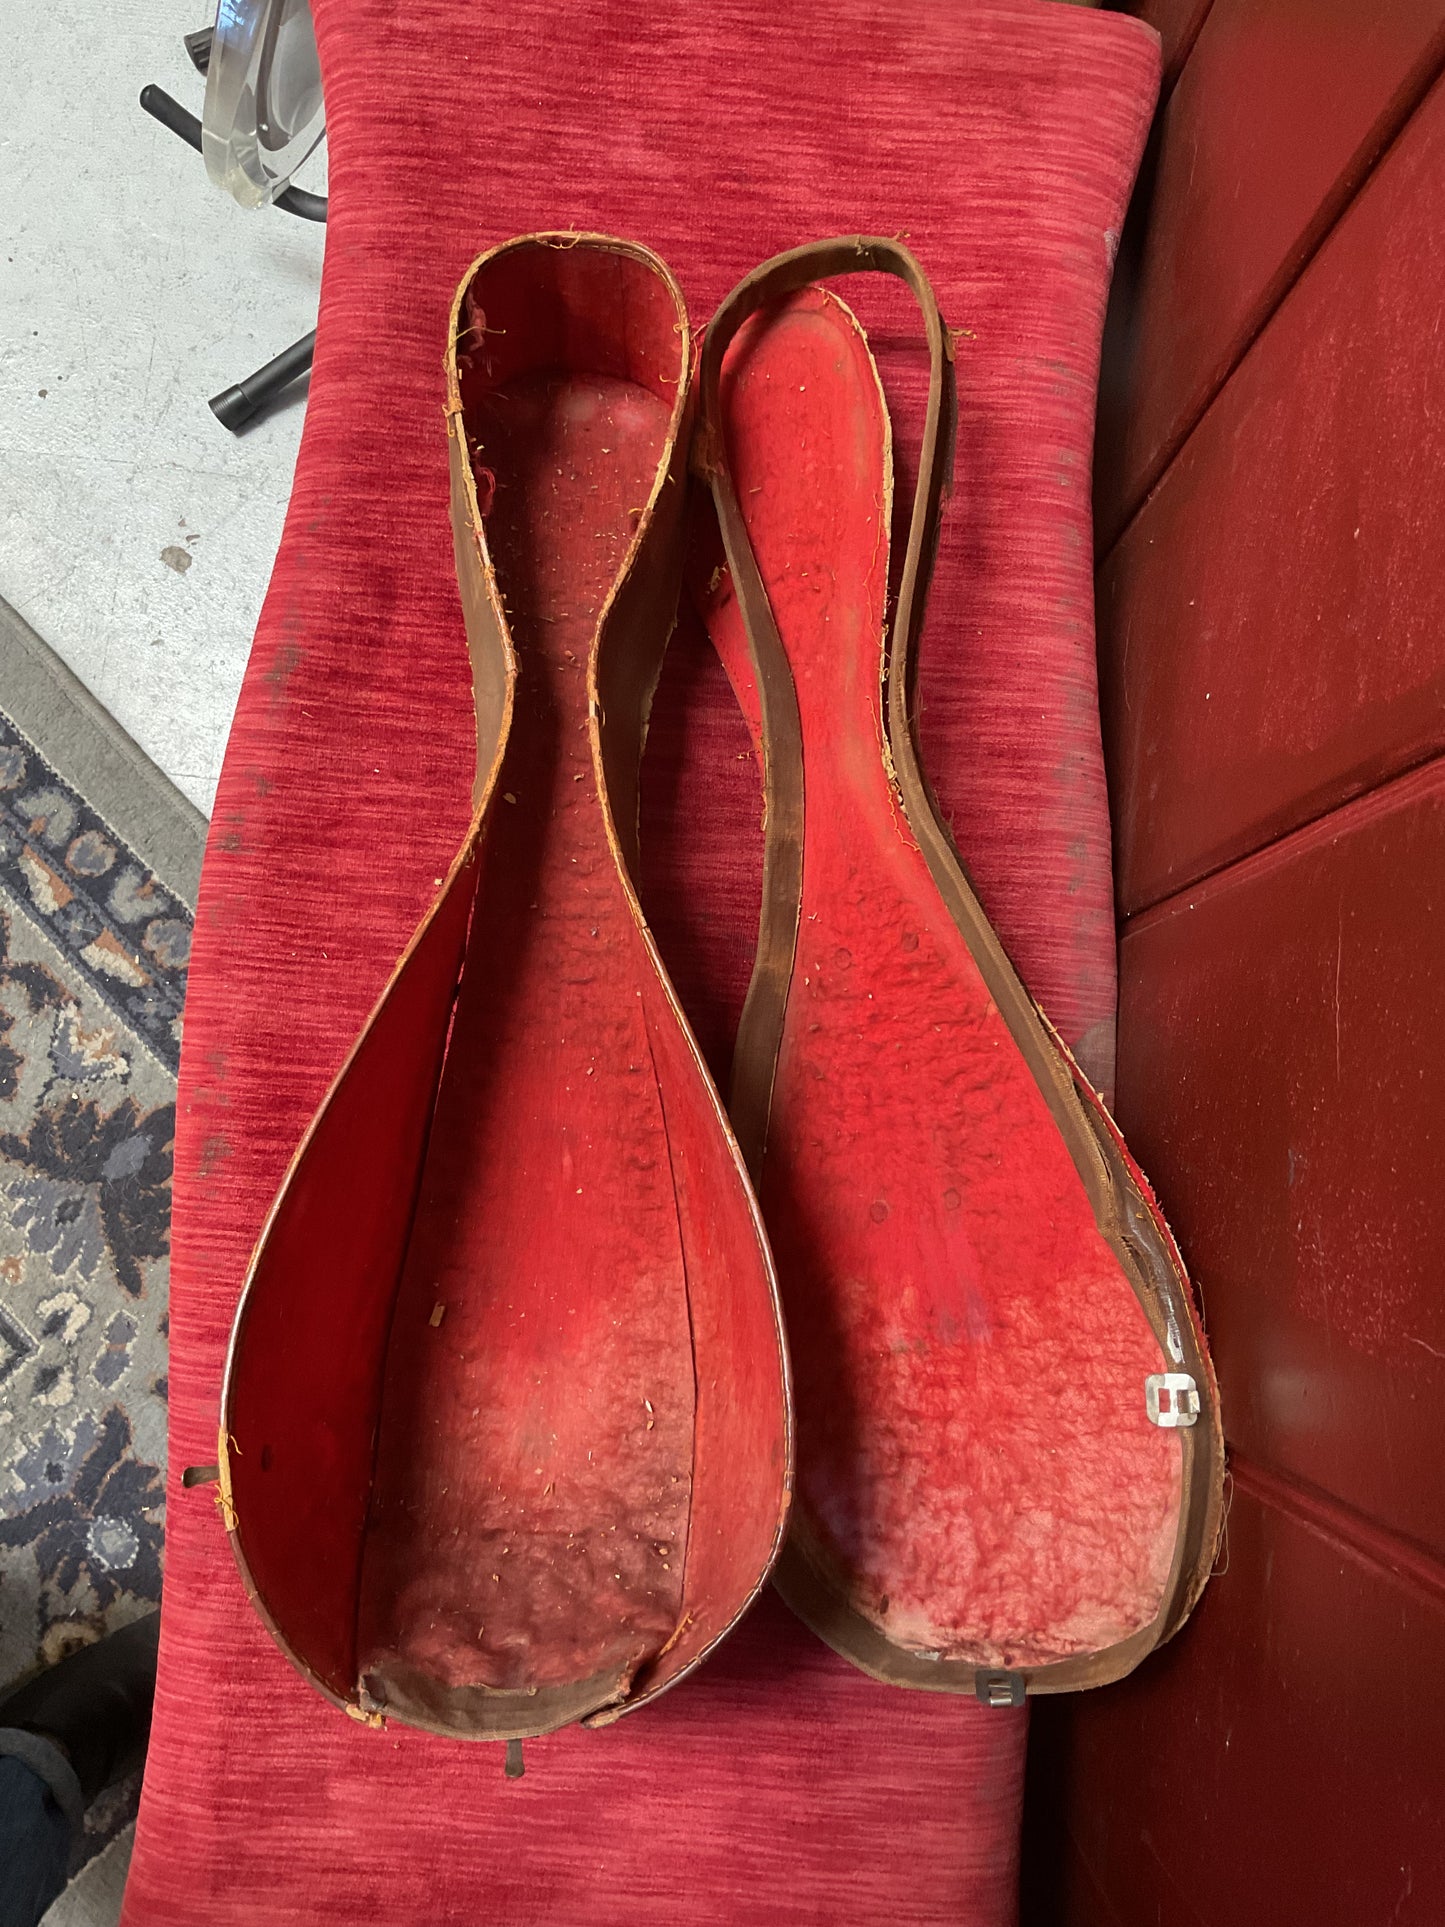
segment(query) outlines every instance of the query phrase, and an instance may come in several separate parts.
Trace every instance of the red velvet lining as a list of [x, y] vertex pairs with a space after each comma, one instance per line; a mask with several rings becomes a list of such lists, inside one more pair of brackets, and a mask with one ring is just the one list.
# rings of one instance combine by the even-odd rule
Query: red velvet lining
[[751, 1599], [776, 1551], [790, 1466], [782, 1352], [767, 1252], [741, 1164], [619, 867], [613, 809], [634, 809], [636, 734], [616, 736], [621, 802], [604, 803], [596, 778], [605, 688], [634, 703], [654, 672], [675, 606], [667, 593], [681, 510], [674, 449], [688, 345], [674, 290], [646, 258], [583, 240], [506, 249], [479, 265], [462, 304], [458, 351], [465, 458], [478, 478], [483, 569], [493, 572], [506, 641], [476, 612], [482, 813], [283, 1186], [239, 1316], [225, 1426], [236, 1541], [263, 1610], [290, 1653], [334, 1695], [459, 1735], [549, 1728], [667, 1683], [701, 1656]]
[[[863, 1615], [910, 1648], [1004, 1666], [1040, 1664], [1115, 1643], [1154, 1619], [1173, 1557], [1180, 1491], [1180, 1442], [1147, 1421], [1142, 1382], [1161, 1367], [1161, 1351], [1129, 1282], [1096, 1226], [1085, 1189], [1046, 1103], [945, 908], [889, 779], [880, 713], [880, 645], [886, 606], [891, 465], [888, 415], [862, 332], [837, 300], [813, 290], [747, 325], [728, 358], [723, 401], [734, 479], [794, 676], [802, 719], [806, 807], [803, 913], [760, 1192], [794, 1342], [799, 1451], [796, 1529]], [[738, 611], [726, 573], [712, 577], [709, 615], [722, 652], [746, 687]]]
[[359, 1672], [371, 1680], [402, 1659], [447, 1684], [519, 1688], [624, 1672], [666, 1642], [679, 1621], [692, 1458], [693, 1390], [687, 1287], [661, 1098], [635, 986], [637, 937], [603, 830], [587, 730], [587, 667], [593, 628], [652, 487], [671, 407], [629, 381], [561, 373], [514, 378], [468, 410], [467, 434], [497, 482], [488, 535], [521, 664], [512, 736], [478, 881], [478, 904], [388, 1356], [376, 1487], [362, 1573]]
[[[228, 1372], [229, 1473], [243, 1555], [259, 1600], [293, 1653], [338, 1698], [354, 1693], [357, 1582], [373, 1459], [381, 1365], [406, 1241], [410, 1201], [435, 1094], [435, 1081], [471, 906], [470, 890], [453, 889], [406, 973], [406, 995], [388, 998], [363, 1040], [306, 1151], [303, 1183], [292, 1182], [266, 1228], [266, 1270], [248, 1293]], [[224, 1162], [229, 1140], [218, 1130], [211, 1156]], [[222, 1075], [229, 1061], [219, 1046], [210, 1059]]]

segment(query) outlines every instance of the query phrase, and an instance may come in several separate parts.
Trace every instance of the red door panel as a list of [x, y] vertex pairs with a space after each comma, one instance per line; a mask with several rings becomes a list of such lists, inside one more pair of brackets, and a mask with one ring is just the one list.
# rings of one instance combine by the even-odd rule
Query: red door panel
[[1320, 1488], [1445, 1559], [1445, 1456], [1438, 1441], [1445, 1396], [1445, 1065], [1438, 1038], [1445, 1002], [1445, 763], [1432, 763], [1129, 924], [1121, 946], [1119, 1115], [1172, 1220], [1204, 1303], [1230, 1445], [1278, 1472]]
[[1132, 353], [1123, 381], [1128, 413], [1113, 411], [1101, 427], [1098, 514], [1101, 547], [1112, 539], [1290, 281], [1439, 67], [1445, 48], [1445, 4], [1437, 0], [1312, 0], [1304, 6], [1281, 6], [1278, 0], [1214, 0], [1162, 117], [1156, 175], [1147, 200], [1147, 232], [1133, 297]]
[[1445, 1757], [1438, 1738], [1445, 1723], [1445, 1587], [1407, 1586], [1317, 1529], [1259, 1502], [1242, 1476], [1235, 1486], [1221, 1568], [1181, 1635], [1128, 1680], [1095, 1695], [1035, 1709], [1032, 1743], [1050, 1761], [1074, 1841], [1035, 1839], [1033, 1850], [1062, 1862], [1056, 1890], [1025, 1907], [1027, 1927], [1063, 1920], [1082, 1927], [1438, 1927], [1445, 1890]]
[[1445, 179], [1445, 84], [1437, 85], [1218, 398], [1099, 575], [1102, 700], [1115, 815], [1117, 888], [1122, 909], [1132, 913], [1445, 745], [1445, 374], [1445, 224], [1440, 217], [1440, 182]]
[[1210, 10], [1211, 0], [1139, 0], [1128, 9], [1153, 27], [1161, 35], [1164, 73], [1166, 87], [1186, 56], [1193, 41]]

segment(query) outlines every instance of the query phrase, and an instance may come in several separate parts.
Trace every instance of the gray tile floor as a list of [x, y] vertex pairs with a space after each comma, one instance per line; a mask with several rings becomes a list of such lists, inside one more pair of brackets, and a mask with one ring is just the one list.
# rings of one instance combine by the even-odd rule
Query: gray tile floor
[[[314, 324], [324, 230], [273, 210], [244, 211], [208, 183], [200, 158], [138, 109], [139, 88], [154, 80], [199, 113], [203, 87], [181, 47], [182, 32], [209, 24], [206, 0], [4, 0], [0, 101], [0, 591], [198, 807], [209, 810], [239, 681], [280, 534], [305, 407], [299, 399], [239, 440], [223, 430], [205, 406], [208, 395], [244, 376]], [[313, 162], [302, 184], [323, 188], [322, 170]]]

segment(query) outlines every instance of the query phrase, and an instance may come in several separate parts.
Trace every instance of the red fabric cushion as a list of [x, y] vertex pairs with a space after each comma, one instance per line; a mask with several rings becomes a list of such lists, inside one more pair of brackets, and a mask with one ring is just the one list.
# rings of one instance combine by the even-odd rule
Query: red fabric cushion
[[[1135, 23], [1061, 6], [899, 8], [861, 0], [779, 7], [672, 0], [631, 16], [601, 0], [465, 9], [436, 0], [315, 0], [330, 119], [332, 204], [316, 368], [287, 529], [241, 698], [212, 824], [187, 1009], [175, 1195], [169, 1556], [157, 1714], [124, 1920], [132, 1927], [465, 1921], [528, 1923], [1007, 1922], [1014, 1905], [1024, 1718], [874, 1685], [821, 1648], [769, 1597], [704, 1672], [635, 1720], [529, 1744], [525, 1780], [505, 1782], [497, 1750], [352, 1725], [293, 1674], [250, 1609], [205, 1490], [181, 1493], [180, 1468], [213, 1457], [221, 1359], [248, 1255], [290, 1153], [467, 823], [472, 738], [465, 650], [450, 557], [441, 369], [449, 295], [471, 256], [511, 232], [571, 225], [635, 234], [669, 258], [700, 320], [742, 271], [779, 247], [833, 231], [907, 231], [961, 336], [959, 469], [923, 659], [924, 755], [983, 896], [1030, 985], [1072, 1040], [1113, 1021], [1108, 824], [1093, 690], [1088, 475], [1099, 332], [1112, 250], [1157, 83], [1156, 41]], [[756, 802], [746, 731], [694, 629], [685, 629], [667, 675], [648, 790], [649, 890], [662, 943], [716, 1062], [746, 973], [757, 887], [743, 823]]]

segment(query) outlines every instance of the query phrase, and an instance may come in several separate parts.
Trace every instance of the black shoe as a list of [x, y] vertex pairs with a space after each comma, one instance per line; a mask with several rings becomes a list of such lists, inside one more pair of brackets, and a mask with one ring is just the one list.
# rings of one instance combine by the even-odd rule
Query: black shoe
[[25, 1683], [0, 1704], [0, 1726], [35, 1732], [55, 1742], [70, 1760], [87, 1804], [144, 1759], [156, 1683], [159, 1613], [154, 1612], [85, 1647]]

